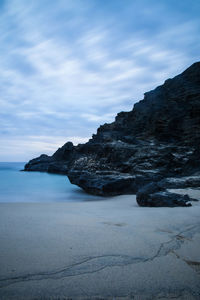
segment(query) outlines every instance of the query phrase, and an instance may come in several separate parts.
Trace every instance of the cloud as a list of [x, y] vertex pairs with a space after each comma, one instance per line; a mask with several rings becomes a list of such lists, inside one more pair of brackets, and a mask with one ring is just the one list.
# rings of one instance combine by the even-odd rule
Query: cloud
[[[10, 140], [6, 137], [1, 137], [1, 153], [2, 161], [28, 161], [35, 156], [39, 156], [43, 153], [51, 155], [61, 146], [68, 141], [72, 141], [74, 145], [87, 142], [90, 139], [86, 137], [74, 136], [64, 136], [66, 137], [60, 136], [53, 137], [47, 136], [38, 136], [40, 135], [32, 136], [15, 136]], [[11, 152], [11, 149], [15, 150]], [[28, 151], [25, 150], [28, 149]]]
[[[1, 55], [0, 60], [0, 119], [1, 123], [0, 138], [7, 145], [6, 152], [1, 149], [0, 160], [10, 156], [10, 160], [21, 159], [27, 153], [34, 156], [40, 151], [45, 152], [60, 146], [71, 137], [72, 141], [81, 142], [87, 140], [101, 123], [113, 121], [116, 113], [122, 110], [130, 110], [135, 102], [143, 98], [143, 93], [163, 83], [165, 79], [176, 75], [198, 59], [200, 42], [198, 42], [198, 35], [200, 23], [195, 14], [184, 2], [183, 6], [189, 11], [181, 10], [179, 5], [172, 5], [171, 1], [162, 4], [155, 1], [127, 1], [126, 7], [121, 0], [111, 1], [106, 4], [96, 0], [94, 2], [88, 1], [64, 1], [49, 2], [36, 0], [27, 4], [25, 0], [19, 1], [6, 1], [1, 11], [0, 32]], [[44, 137], [44, 144], [40, 138]], [[20, 142], [22, 146], [20, 151]]]
[[96, 114], [89, 114], [85, 113], [87, 114], [81, 114], [81, 116], [82, 118], [87, 120], [89, 122], [112, 122], [114, 117], [114, 114], [111, 113], [102, 115], [101, 116]]

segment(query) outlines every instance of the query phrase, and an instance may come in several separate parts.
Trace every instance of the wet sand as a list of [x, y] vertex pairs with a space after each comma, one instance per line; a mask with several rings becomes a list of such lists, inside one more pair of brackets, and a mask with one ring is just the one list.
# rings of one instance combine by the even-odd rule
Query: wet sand
[[[167, 299], [200, 299], [200, 202], [195, 202], [192, 207], [184, 208], [150, 208], [138, 207], [134, 195], [120, 196], [97, 201], [58, 203], [0, 203], [0, 299], [100, 299]], [[200, 190], [188, 190], [189, 194], [194, 193], [200, 200]]]

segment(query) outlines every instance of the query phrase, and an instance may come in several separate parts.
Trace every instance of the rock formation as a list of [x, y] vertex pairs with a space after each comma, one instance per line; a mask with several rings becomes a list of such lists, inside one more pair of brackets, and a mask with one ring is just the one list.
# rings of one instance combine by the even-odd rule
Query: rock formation
[[73, 152], [75, 148], [72, 142], [67, 142], [60, 148], [51, 156], [49, 156], [45, 154], [43, 154], [39, 157], [31, 160], [25, 165], [24, 170], [25, 171], [36, 171], [53, 173], [62, 174], [67, 174], [67, 173], [69, 169], [69, 162], [73, 155]]
[[[200, 65], [200, 61], [192, 65], [181, 74], [171, 79], [166, 80], [164, 84], [149, 92], [144, 94], [144, 99], [134, 105], [133, 109], [129, 112], [122, 112], [117, 115], [114, 122], [99, 127], [96, 134], [87, 143], [76, 146], [69, 142], [55, 152], [52, 156], [42, 155], [25, 165], [25, 171], [41, 171], [67, 174], [71, 183], [78, 185], [89, 193], [105, 196], [136, 193], [147, 184], [162, 182], [162, 188], [185, 187], [191, 186], [200, 187]], [[158, 198], [162, 199], [159, 205], [166, 204], [166, 197], [172, 196], [163, 191], [151, 196], [151, 206], [158, 206]], [[184, 205], [189, 199], [178, 199], [171, 206]], [[138, 193], [138, 204], [147, 206], [142, 200]]]

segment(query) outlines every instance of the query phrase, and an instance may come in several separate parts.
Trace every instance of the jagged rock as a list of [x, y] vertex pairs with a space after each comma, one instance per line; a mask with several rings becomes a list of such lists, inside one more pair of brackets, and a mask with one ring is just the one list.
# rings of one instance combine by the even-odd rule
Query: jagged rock
[[74, 147], [72, 142], [67, 142], [52, 155], [52, 159], [56, 161], [62, 161], [69, 160], [73, 154]]
[[87, 192], [95, 195], [106, 196], [113, 196], [123, 194], [135, 194], [143, 185], [149, 183], [154, 179], [152, 177], [148, 176], [145, 177], [141, 175], [133, 175], [122, 173], [110, 171], [98, 171], [94, 173], [86, 171], [71, 170], [69, 174], [70, 174], [69, 178], [71, 183], [79, 186]]
[[141, 188], [138, 192], [136, 196], [136, 199], [139, 206], [158, 207], [166, 207], [187, 206], [191, 206], [191, 203], [187, 203], [193, 201], [198, 201], [195, 199], [191, 198], [187, 195], [182, 195], [175, 193], [170, 192], [164, 189], [163, 184], [159, 182], [157, 183], [151, 183]]
[[190, 205], [192, 204], [187, 202], [192, 201], [192, 199], [187, 195], [180, 195], [175, 193], [171, 193], [166, 191], [162, 191], [151, 194], [138, 194], [136, 199], [139, 206], [156, 207], [167, 207], [186, 206], [192, 206]]
[[31, 160], [25, 165], [24, 170], [27, 171], [35, 171], [48, 172], [48, 170], [49, 166], [52, 161], [52, 157], [49, 156], [45, 154], [43, 154], [39, 157]]
[[24, 170], [25, 171], [36, 171], [53, 173], [60, 174], [67, 174], [69, 167], [69, 163], [70, 159], [72, 159], [74, 147], [72, 142], [68, 142], [65, 144], [60, 148], [51, 156], [50, 156], [43, 154], [39, 157], [31, 160], [25, 165]]
[[160, 181], [159, 184], [161, 186], [164, 188], [171, 188], [176, 189], [181, 188], [194, 187], [192, 188], [200, 187], [200, 175], [196, 175], [192, 176], [188, 176], [178, 177], [174, 177], [166, 178]]
[[[100, 126], [89, 142], [75, 146], [71, 143], [67, 143], [50, 157], [46, 156], [32, 160], [25, 166], [25, 170], [36, 170], [67, 174], [71, 182], [81, 187], [89, 193], [101, 195], [115, 195], [120, 194], [135, 193], [143, 186], [150, 182], [160, 182], [164, 188], [171, 187], [200, 186], [199, 179], [192, 176], [200, 171], [200, 61], [190, 67], [181, 74], [171, 79], [166, 80], [164, 84], [145, 94], [144, 99], [134, 105], [133, 109], [129, 112], [122, 112], [117, 115], [114, 122]], [[170, 197], [167, 192], [161, 191], [156, 193], [155, 199]]]

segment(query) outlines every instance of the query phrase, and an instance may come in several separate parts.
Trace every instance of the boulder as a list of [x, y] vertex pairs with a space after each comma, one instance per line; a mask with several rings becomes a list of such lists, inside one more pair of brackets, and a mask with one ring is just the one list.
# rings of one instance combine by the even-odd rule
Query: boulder
[[137, 202], [139, 206], [156, 207], [167, 207], [186, 206], [192, 206], [190, 205], [192, 204], [187, 202], [194, 200], [187, 195], [182, 195], [165, 191], [160, 191], [150, 194], [148, 194], [139, 192], [136, 197]]

